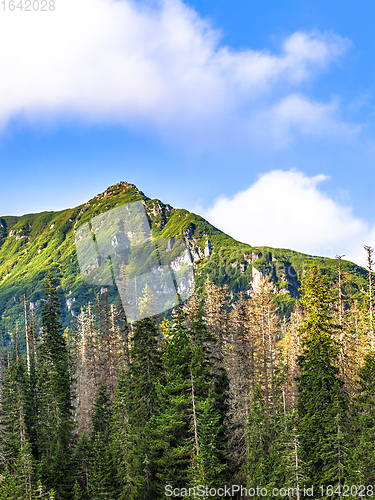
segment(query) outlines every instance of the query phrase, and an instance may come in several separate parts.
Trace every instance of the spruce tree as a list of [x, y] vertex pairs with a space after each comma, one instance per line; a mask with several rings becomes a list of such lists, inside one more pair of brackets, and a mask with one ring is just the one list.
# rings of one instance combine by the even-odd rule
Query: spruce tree
[[11, 473], [15, 471], [17, 459], [28, 439], [26, 424], [27, 375], [24, 360], [19, 352], [18, 341], [18, 329], [13, 336], [13, 348], [12, 357], [6, 373], [2, 394], [1, 409], [1, 424], [4, 428], [2, 448], [3, 450], [4, 462], [9, 464]]
[[348, 403], [347, 398], [342, 389], [344, 384], [339, 378], [338, 358], [339, 348], [334, 341], [333, 337], [335, 329], [339, 327], [334, 323], [332, 310], [333, 296], [328, 284], [326, 277], [322, 275], [316, 267], [312, 267], [303, 282], [301, 300], [305, 315], [300, 331], [302, 335], [302, 352], [298, 358], [298, 362], [300, 373], [298, 377], [298, 393], [297, 410], [299, 422], [298, 432], [300, 437], [302, 459], [306, 464], [306, 473], [311, 484], [325, 485], [338, 483], [342, 485], [348, 474], [348, 460], [344, 446], [346, 435], [345, 421]]
[[236, 305], [230, 316], [230, 324], [231, 340], [226, 356], [226, 363], [229, 379], [229, 439], [228, 460], [233, 484], [246, 484], [246, 478], [244, 474], [245, 464], [249, 457], [249, 441], [247, 437], [247, 426], [249, 415], [251, 399], [255, 389], [255, 367], [254, 358], [255, 352], [254, 331], [250, 326], [249, 308], [244, 293], [240, 292]]
[[356, 399], [356, 417], [355, 424], [357, 438], [356, 455], [356, 465], [355, 470], [359, 472], [356, 479], [360, 479], [361, 484], [374, 484], [375, 480], [375, 375], [375, 352], [372, 351], [365, 356], [364, 363], [359, 372], [358, 393]]
[[[229, 379], [225, 361], [229, 345], [228, 341], [229, 337], [228, 333], [229, 326], [227, 310], [229, 297], [226, 287], [222, 288], [212, 284], [208, 276], [205, 283], [205, 296], [204, 309], [205, 319], [203, 322], [203, 312], [199, 310], [195, 318], [192, 329], [192, 337], [200, 341], [203, 349], [207, 349], [209, 359], [211, 378], [213, 388], [211, 394], [215, 407], [218, 411], [219, 416], [218, 427], [220, 431], [217, 438], [221, 443], [219, 448], [223, 450], [228, 445], [228, 436], [229, 392]], [[222, 456], [222, 463], [226, 463], [226, 459]]]
[[200, 307], [196, 312], [191, 326], [188, 332], [190, 337], [192, 353], [191, 372], [190, 372], [192, 387], [197, 401], [198, 429], [200, 438], [197, 462], [204, 473], [204, 480], [207, 485], [225, 484], [228, 478], [228, 460], [227, 456], [228, 438], [228, 398], [229, 384], [227, 371], [222, 364], [217, 374], [213, 366], [212, 346], [217, 340], [211, 335], [203, 318], [203, 311]]
[[21, 355], [18, 346], [18, 330], [17, 328], [14, 337], [12, 359], [7, 371], [2, 396], [2, 412], [1, 423], [4, 427], [4, 435], [5, 439], [3, 444], [4, 456], [4, 462], [9, 463], [9, 471], [16, 477], [17, 489], [19, 496], [24, 495], [28, 499], [31, 495], [35, 479], [34, 468], [34, 463], [32, 455], [29, 435], [27, 425], [27, 416], [29, 392], [29, 377], [27, 373], [27, 366], [24, 359]]
[[84, 432], [79, 438], [77, 445], [75, 446], [73, 460], [75, 475], [75, 485], [73, 489], [73, 498], [79, 494], [84, 496], [88, 493], [90, 484], [89, 480], [90, 472], [91, 444], [91, 440], [89, 436]]
[[194, 420], [194, 410], [192, 398], [190, 373], [191, 365], [191, 356], [190, 341], [186, 330], [181, 325], [174, 330], [165, 350], [164, 360], [167, 376], [165, 385], [159, 384], [158, 388], [161, 410], [159, 415], [155, 416], [151, 424], [154, 446], [153, 452], [157, 465], [157, 472], [160, 476], [160, 496], [164, 487], [168, 483], [180, 488], [186, 486], [188, 479], [188, 471], [191, 464], [191, 456], [193, 452], [194, 435], [192, 431], [193, 425], [190, 420]]
[[115, 480], [118, 485], [118, 498], [121, 500], [127, 500], [135, 489], [135, 484], [133, 480], [133, 474], [135, 475], [134, 467], [132, 467], [132, 461], [134, 445], [133, 432], [130, 422], [129, 413], [130, 415], [130, 398], [131, 394], [130, 383], [131, 379], [129, 371], [121, 368], [119, 374], [113, 408], [112, 431], [111, 429], [110, 444], [114, 461], [115, 475]]
[[154, 317], [146, 317], [136, 323], [132, 340], [133, 344], [130, 355], [131, 361], [129, 371], [122, 370], [119, 379], [114, 405], [113, 447], [119, 485], [118, 498], [130, 500], [152, 500], [156, 498], [157, 478], [157, 472], [156, 464], [152, 459], [152, 435], [149, 423], [153, 417], [159, 413], [160, 405], [157, 386], [164, 383], [164, 371], [158, 337], [159, 333]]
[[56, 488], [56, 499], [64, 498], [72, 488], [71, 450], [73, 425], [70, 383], [68, 349], [62, 333], [60, 306], [56, 280], [49, 271], [45, 281], [45, 302], [42, 312], [42, 336], [39, 351], [39, 358], [37, 392], [37, 407], [38, 411], [36, 431], [37, 435], [38, 471], [43, 484], [50, 488]]
[[84, 434], [89, 435], [91, 427], [91, 408], [97, 387], [97, 377], [98, 368], [96, 342], [94, 324], [94, 317], [90, 301], [86, 308], [81, 308], [81, 312], [78, 319], [78, 336], [76, 349], [77, 381], [76, 389], [77, 395], [75, 402], [80, 437]]
[[89, 464], [90, 468], [88, 493], [90, 498], [101, 499], [115, 500], [116, 496], [111, 496], [115, 488], [113, 477], [112, 462], [110, 453], [108, 447], [108, 443], [100, 432], [98, 432], [92, 436], [90, 447], [90, 453]]
[[305, 474], [305, 464], [301, 458], [300, 439], [298, 432], [298, 419], [294, 408], [289, 408], [286, 414], [282, 416], [278, 423], [273, 430], [274, 437], [271, 446], [271, 457], [273, 464], [274, 471], [271, 477], [272, 487], [280, 487], [277, 485], [283, 485], [287, 490], [291, 489], [294, 497], [298, 500], [303, 497], [303, 489], [304, 485], [308, 484], [307, 477]]
[[251, 400], [251, 410], [248, 417], [247, 436], [249, 443], [249, 448], [248, 457], [245, 466], [245, 473], [248, 478], [247, 483], [247, 488], [267, 487], [270, 481], [270, 474], [272, 471], [272, 463], [270, 453], [271, 438], [272, 436], [270, 426], [266, 424], [268, 421], [268, 413], [266, 399], [259, 384], [257, 384]]
[[216, 376], [211, 371], [211, 354], [207, 344], [212, 338], [205, 327], [201, 311], [189, 319], [190, 328], [185, 327], [185, 315], [180, 305], [174, 312], [173, 328], [170, 333], [164, 356], [164, 362], [167, 376], [165, 385], [159, 385], [161, 407], [159, 415], [152, 420], [150, 427], [153, 433], [154, 453], [159, 479], [159, 495], [163, 496], [165, 484], [172, 484], [176, 487], [195, 487], [201, 484], [212, 485], [225, 484], [223, 472], [226, 467], [226, 442], [223, 438], [222, 417], [219, 406], [216, 402], [215, 385]]
[[295, 408], [296, 406], [297, 396], [296, 379], [298, 375], [298, 364], [297, 362], [298, 356], [301, 352], [301, 340], [299, 331], [302, 321], [302, 313], [297, 302], [296, 302], [288, 323], [284, 322], [281, 329], [283, 333], [281, 345], [281, 349], [279, 353], [278, 360], [279, 365], [283, 367], [285, 375], [283, 385], [285, 404]]
[[12, 357], [4, 382], [1, 401], [1, 424], [3, 440], [1, 444], [1, 462], [6, 465], [0, 476], [0, 499], [4, 494], [6, 498], [15, 498], [31, 500], [36, 498], [37, 484], [35, 470], [35, 463], [32, 452], [27, 424], [28, 398], [30, 394], [29, 379], [26, 363], [18, 348], [18, 328], [14, 337]]
[[102, 383], [99, 387], [93, 406], [94, 413], [92, 419], [92, 433], [90, 443], [90, 449], [89, 466], [90, 472], [88, 481], [89, 485], [88, 490], [90, 494], [93, 498], [114, 498], [115, 488], [113, 477], [113, 462], [109, 442], [111, 415], [110, 400], [107, 391], [107, 387]]

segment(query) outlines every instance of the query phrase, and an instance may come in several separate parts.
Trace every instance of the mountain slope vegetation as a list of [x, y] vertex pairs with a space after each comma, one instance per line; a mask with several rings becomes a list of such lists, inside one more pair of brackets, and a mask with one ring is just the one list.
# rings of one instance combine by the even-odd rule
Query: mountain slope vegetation
[[[78, 228], [96, 216], [119, 206], [142, 200], [155, 238], [183, 238], [190, 251], [194, 265], [197, 290], [202, 293], [204, 280], [208, 274], [214, 283], [222, 286], [226, 284], [234, 302], [240, 291], [250, 293], [267, 275], [271, 278], [277, 293], [275, 299], [284, 314], [289, 315], [297, 298], [302, 276], [308, 267], [315, 264], [331, 277], [335, 275], [335, 260], [311, 256], [290, 250], [265, 247], [254, 247], [237, 241], [216, 228], [200, 216], [183, 209], [177, 209], [156, 199], [150, 199], [132, 183], [120, 182], [80, 206], [56, 212], [45, 212], [20, 216], [0, 216], [0, 312], [3, 328], [13, 325], [21, 314], [23, 298], [36, 310], [42, 305], [43, 291], [43, 280], [48, 271], [52, 271], [60, 285], [63, 326], [68, 326], [79, 312], [82, 306], [93, 300], [102, 287], [86, 284], [81, 277], [75, 245], [75, 235]], [[367, 274], [365, 270], [347, 261], [342, 261], [343, 270], [347, 275], [348, 295], [360, 300]], [[117, 290], [111, 286], [107, 292], [111, 301], [116, 301]]]

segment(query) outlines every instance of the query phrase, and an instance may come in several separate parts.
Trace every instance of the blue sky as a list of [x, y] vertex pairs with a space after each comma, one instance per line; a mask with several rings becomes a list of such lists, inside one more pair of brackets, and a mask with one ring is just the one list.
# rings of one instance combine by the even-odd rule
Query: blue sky
[[136, 184], [146, 195], [197, 212], [234, 237], [250, 244], [289, 248], [332, 257], [340, 253], [359, 263], [364, 263], [363, 244], [375, 245], [375, 139], [375, 35], [373, 27], [375, 4], [367, 1], [273, 1], [262, 2], [229, 0], [159, 1], [101, 0], [56, 0], [54, 12], [0, 11], [0, 148], [1, 182], [0, 214], [4, 215], [64, 209], [82, 203], [121, 179]]

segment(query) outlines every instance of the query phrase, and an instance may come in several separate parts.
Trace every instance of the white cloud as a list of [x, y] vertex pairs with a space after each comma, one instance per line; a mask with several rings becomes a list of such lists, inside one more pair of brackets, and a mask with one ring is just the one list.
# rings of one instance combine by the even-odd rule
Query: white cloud
[[260, 176], [258, 180], [247, 189], [238, 193], [232, 198], [220, 197], [203, 215], [211, 223], [236, 239], [254, 246], [267, 246], [290, 249], [314, 255], [333, 257], [337, 254], [346, 254], [344, 258], [365, 266], [364, 244], [375, 246], [375, 227], [371, 227], [367, 222], [353, 214], [351, 206], [338, 203], [320, 189], [320, 184], [329, 178], [321, 174], [314, 177], [308, 177], [299, 171], [293, 170], [287, 171], [275, 170]]
[[357, 125], [348, 124], [337, 120], [339, 104], [337, 100], [333, 100], [328, 103], [324, 103], [314, 102], [299, 94], [290, 94], [259, 115], [257, 122], [257, 129], [267, 129], [269, 134], [277, 144], [282, 145], [290, 141], [296, 131], [304, 135], [323, 137], [336, 137], [342, 139], [349, 139], [354, 136], [360, 131], [361, 127]]
[[[337, 105], [313, 102], [295, 94], [296, 87], [327, 67], [347, 49], [349, 42], [333, 33], [297, 32], [285, 39], [279, 54], [268, 51], [236, 50], [221, 46], [219, 34], [193, 10], [179, 0], [162, 0], [154, 5], [132, 0], [65, 0], [55, 2], [55, 12], [4, 12], [0, 17], [0, 123], [5, 124], [14, 116], [21, 115], [33, 119], [43, 116], [52, 117], [66, 114], [90, 121], [117, 121], [129, 124], [140, 121], [153, 124], [163, 130], [197, 131], [196, 136], [212, 134], [212, 129], [236, 133], [243, 129], [249, 133], [261, 115], [265, 124], [272, 116], [278, 117], [277, 127], [290, 132], [292, 123], [295, 130], [301, 129], [305, 133], [315, 133], [323, 122], [323, 133], [332, 129], [324, 124], [328, 122], [342, 128]], [[309, 113], [299, 112], [303, 106], [309, 107]]]

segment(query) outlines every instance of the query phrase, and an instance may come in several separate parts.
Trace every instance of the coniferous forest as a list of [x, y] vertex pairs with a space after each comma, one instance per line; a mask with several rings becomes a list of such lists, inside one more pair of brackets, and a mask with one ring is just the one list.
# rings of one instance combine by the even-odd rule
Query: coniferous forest
[[152, 316], [153, 296], [146, 286], [139, 306], [150, 314], [134, 324], [129, 324], [123, 310], [110, 304], [106, 293], [99, 294], [96, 301], [85, 306], [70, 328], [62, 329], [57, 281], [50, 272], [46, 277], [44, 304], [39, 328], [34, 312], [24, 303], [24, 316], [2, 348], [1, 367], [0, 464], [0, 499], [147, 500], [182, 497], [223, 498], [221, 488], [228, 487], [226, 497], [241, 498], [234, 486], [240, 485], [248, 491], [241, 497], [283, 498], [328, 498], [372, 496], [375, 479], [375, 341], [373, 320], [372, 273], [360, 304], [348, 295], [339, 257], [335, 280], [330, 280], [316, 267], [310, 267], [304, 275], [299, 300], [289, 318], [281, 317], [275, 301], [273, 283], [265, 279], [258, 291], [250, 295], [241, 292], [235, 305], [230, 307], [228, 290], [206, 279], [202, 297], [196, 293], [173, 310], [170, 319]]

